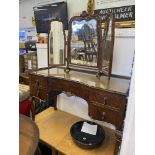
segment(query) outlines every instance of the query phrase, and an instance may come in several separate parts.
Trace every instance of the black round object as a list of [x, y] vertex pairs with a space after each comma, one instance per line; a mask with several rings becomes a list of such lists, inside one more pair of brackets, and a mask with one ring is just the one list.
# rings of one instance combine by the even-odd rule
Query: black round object
[[[76, 144], [83, 148], [94, 148], [98, 146], [102, 143], [105, 138], [105, 134], [104, 130], [100, 125], [90, 121], [79, 121], [72, 125], [71, 130], [70, 128], [70, 133], [73, 139]], [[89, 134], [84, 132], [81, 132], [81, 128], [82, 128], [84, 122], [88, 122], [86, 123], [93, 125], [97, 125], [97, 131], [96, 135]]]

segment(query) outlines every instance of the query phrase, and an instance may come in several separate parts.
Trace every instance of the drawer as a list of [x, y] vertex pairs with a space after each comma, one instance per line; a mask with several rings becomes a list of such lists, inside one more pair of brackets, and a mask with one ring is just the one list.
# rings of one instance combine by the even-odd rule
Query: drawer
[[107, 122], [112, 124], [116, 126], [117, 129], [120, 129], [121, 127], [122, 122], [123, 124], [123, 120], [124, 116], [123, 113], [122, 113], [117, 109], [111, 109], [106, 106], [103, 105], [103, 104], [96, 102], [90, 102], [89, 107], [89, 115], [94, 119]]
[[37, 86], [42, 89], [43, 87], [43, 89], [47, 89], [47, 77], [35, 75], [30, 75], [30, 85], [34, 86], [32, 87], [37, 87]]
[[68, 82], [65, 80], [60, 79], [56, 79], [52, 78], [53, 79], [49, 79], [49, 88], [50, 92], [52, 90], [57, 90], [55, 91], [59, 90], [60, 91], [64, 91], [68, 90]]
[[126, 104], [125, 101], [125, 96], [118, 94], [108, 92], [100, 90], [91, 89], [90, 93], [89, 100], [93, 102], [98, 102], [104, 105], [108, 106], [112, 108], [115, 108], [124, 109]]
[[61, 79], [57, 79], [51, 78], [49, 84], [50, 82], [49, 88], [50, 86], [49, 90], [60, 91], [71, 92], [71, 94], [81, 97], [87, 100], [88, 100], [89, 92], [89, 91], [88, 87], [79, 83], [71, 81], [69, 81]]

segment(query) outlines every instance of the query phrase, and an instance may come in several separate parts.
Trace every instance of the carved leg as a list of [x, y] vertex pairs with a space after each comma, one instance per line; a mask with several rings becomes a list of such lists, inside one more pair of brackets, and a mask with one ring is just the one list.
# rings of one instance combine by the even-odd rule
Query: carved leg
[[31, 103], [30, 107], [31, 117], [34, 122], [35, 120], [35, 101], [31, 96], [30, 101], [30, 105]]
[[54, 106], [54, 110], [57, 110], [57, 95], [58, 95], [62, 92], [58, 91], [51, 91], [49, 94], [48, 102], [50, 102], [50, 104], [53, 108]]
[[122, 133], [120, 131], [116, 131], [115, 135], [116, 137], [116, 142], [115, 146], [114, 155], [119, 155], [121, 145], [122, 137]]
[[54, 96], [53, 99], [54, 110], [57, 110], [57, 96]]

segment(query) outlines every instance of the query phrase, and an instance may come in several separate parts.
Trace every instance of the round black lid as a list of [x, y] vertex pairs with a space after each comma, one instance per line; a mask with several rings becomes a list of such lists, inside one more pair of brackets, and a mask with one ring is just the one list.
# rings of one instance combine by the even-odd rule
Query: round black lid
[[[72, 137], [76, 144], [78, 144], [80, 147], [85, 148], [94, 148], [98, 146], [102, 143], [105, 138], [105, 134], [104, 130], [99, 124], [89, 121], [79, 121], [72, 125], [71, 130], [70, 128], [70, 133]], [[92, 125], [97, 125], [97, 130], [96, 135], [94, 135], [87, 133], [81, 131], [82, 127], [84, 122], [85, 122]]]

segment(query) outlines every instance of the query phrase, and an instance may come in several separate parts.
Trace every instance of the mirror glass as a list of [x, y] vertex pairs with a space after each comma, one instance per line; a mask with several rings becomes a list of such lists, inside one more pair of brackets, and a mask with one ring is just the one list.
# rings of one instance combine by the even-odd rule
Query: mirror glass
[[87, 21], [85, 20], [79, 20], [81, 21], [75, 20], [73, 21], [71, 26], [72, 26], [71, 42], [70, 47], [71, 45], [71, 63], [74, 64], [90, 66], [97, 66], [97, 60], [98, 52], [97, 54], [98, 49], [97, 34], [97, 21], [93, 19]]
[[64, 64], [65, 47], [65, 40], [64, 36], [63, 23], [59, 21], [52, 21], [50, 25], [49, 40], [49, 63], [50, 67], [52, 65], [57, 65]]
[[103, 40], [103, 58], [102, 65], [103, 71], [108, 73], [110, 68], [111, 55], [112, 55], [113, 50], [112, 46], [113, 48], [113, 42], [112, 38], [113, 40], [112, 35], [113, 37], [112, 30], [112, 24], [113, 26], [112, 22], [113, 22], [111, 17], [110, 16], [106, 24], [105, 25]]

